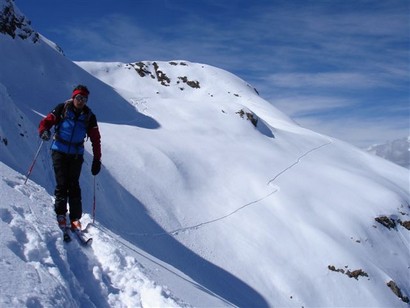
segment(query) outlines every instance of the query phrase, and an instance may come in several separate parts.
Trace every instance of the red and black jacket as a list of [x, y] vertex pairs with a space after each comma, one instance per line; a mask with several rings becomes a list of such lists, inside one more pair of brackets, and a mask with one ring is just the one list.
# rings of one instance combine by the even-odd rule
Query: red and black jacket
[[87, 105], [80, 111], [76, 110], [73, 105], [72, 100], [68, 100], [67, 102], [57, 105], [46, 117], [42, 119], [39, 125], [38, 131], [40, 135], [46, 130], [50, 130], [55, 125], [56, 131], [51, 149], [69, 154], [83, 154], [84, 150], [84, 140], [87, 135], [91, 140], [94, 160], [101, 160], [101, 136], [98, 127], [97, 120], [95, 115]]

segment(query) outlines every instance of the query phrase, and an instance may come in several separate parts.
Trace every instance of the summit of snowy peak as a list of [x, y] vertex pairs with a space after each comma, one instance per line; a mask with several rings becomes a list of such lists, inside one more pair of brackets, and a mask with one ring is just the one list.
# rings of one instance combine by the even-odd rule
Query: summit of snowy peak
[[[205, 64], [191, 62], [183, 60], [174, 60], [170, 61], [141, 61], [129, 63], [113, 62], [99, 62], [77, 61], [76, 64], [91, 74], [112, 87], [123, 97], [134, 106], [138, 105], [141, 101], [153, 101], [158, 102], [173, 99], [179, 103], [192, 105], [192, 101], [197, 105], [218, 106], [220, 112], [225, 113], [230, 111], [236, 113], [244, 109], [253, 114], [258, 119], [261, 114], [265, 115], [263, 120], [270, 124], [279, 122], [294, 125], [295, 123], [287, 116], [261, 97], [256, 89], [244, 80], [232, 73], [220, 68]], [[172, 104], [167, 104], [166, 108], [172, 108]]]
[[14, 4], [14, 1], [10, 0], [0, 0], [0, 33], [7, 35], [14, 39], [19, 38], [24, 40], [29, 39], [35, 43], [39, 41], [39, 35], [31, 26], [31, 21], [24, 16]]
[[[247, 92], [253, 95], [258, 94], [257, 90], [247, 83], [233, 74], [218, 68], [209, 65], [180, 60], [174, 61], [141, 61], [129, 63], [111, 62], [104, 63], [98, 62], [75, 62], [80, 66], [107, 83], [115, 87], [116, 89], [127, 88], [129, 84], [123, 83], [124, 75], [124, 70], [128, 70], [145, 81], [162, 87], [157, 87], [158, 91], [166, 91], [167, 88], [173, 90], [177, 89], [181, 93], [194, 89], [206, 91], [208, 92], [209, 97], [213, 97], [211, 85], [215, 92], [219, 89], [223, 89], [223, 91], [235, 97], [239, 97], [243, 94]], [[113, 78], [113, 74], [121, 74], [123, 79]]]
[[15, 4], [13, 0], [0, 0], [0, 34], [16, 39], [26, 40], [30, 41], [34, 43], [43, 42], [48, 45], [61, 54], [64, 55], [62, 48], [33, 29], [31, 22], [18, 8]]

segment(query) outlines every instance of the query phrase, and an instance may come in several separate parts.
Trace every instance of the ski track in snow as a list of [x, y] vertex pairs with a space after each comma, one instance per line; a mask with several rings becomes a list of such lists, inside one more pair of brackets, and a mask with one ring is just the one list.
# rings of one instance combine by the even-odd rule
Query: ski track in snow
[[[145, 233], [133, 234], [133, 236], [150, 236], [154, 237], [168, 235], [177, 235], [181, 232], [196, 230], [207, 225], [223, 220], [250, 206], [258, 203], [266, 199], [276, 193], [280, 189], [276, 189], [258, 199], [245, 204], [239, 207], [235, 210], [223, 216], [194, 225], [186, 227], [179, 228], [168, 232], [164, 232], [152, 234]], [[275, 175], [272, 179], [267, 182], [267, 185], [271, 185], [278, 178], [293, 168], [301, 162], [303, 158], [316, 151], [320, 149], [333, 143], [331, 139], [325, 143], [311, 149], [307, 151], [298, 157], [295, 162], [291, 164]]]
[[277, 178], [288, 171], [301, 162], [302, 159], [311, 153], [320, 149], [333, 143], [332, 142], [330, 139], [330, 141], [317, 147], [313, 148], [306, 152], [298, 158], [295, 162], [284, 169], [280, 172], [273, 178], [267, 183], [268, 185], [275, 181]]
[[[25, 183], [25, 177], [19, 175], [16, 179], [2, 178], [4, 182], [30, 200], [20, 207], [19, 204], [0, 209], [0, 219], [10, 225], [15, 241], [9, 242], [8, 247], [21, 260], [33, 268], [35, 278], [41, 284], [54, 286], [54, 293], [48, 301], [53, 306], [78, 307], [128, 307], [144, 306], [141, 289], [145, 290], [147, 300], [157, 297], [164, 306], [175, 307], [184, 307], [189, 306], [179, 300], [179, 304], [171, 298], [168, 291], [148, 280], [140, 270], [141, 266], [133, 257], [126, 257], [117, 249], [111, 249], [112, 244], [108, 244], [105, 248], [109, 252], [101, 253], [104, 249], [97, 251], [91, 247], [82, 247], [73, 235], [70, 243], [62, 242], [62, 233], [58, 228], [50, 209], [51, 197], [46, 200], [44, 190], [32, 182]], [[24, 300], [19, 300], [18, 305], [23, 305], [37, 307], [43, 306], [41, 296], [34, 295]], [[101, 228], [97, 228], [107, 237], [109, 242], [116, 241], [115, 237]], [[104, 246], [104, 240], [102, 235], [93, 231], [92, 236], [99, 239], [101, 246]], [[33, 207], [31, 203], [36, 204], [36, 211]], [[137, 252], [131, 246], [127, 248]], [[122, 246], [128, 247], [121, 241]], [[90, 220], [87, 215], [86, 220]], [[133, 290], [128, 286], [133, 286]]]
[[184, 274], [162, 262], [162, 261], [156, 259], [151, 256], [121, 237], [117, 235], [108, 229], [102, 226], [98, 222], [91, 225], [108, 237], [114, 240], [120, 248], [126, 251], [128, 255], [136, 255], [146, 260], [150, 264], [154, 265], [157, 269], [156, 270], [160, 268], [166, 272], [186, 282], [187, 284], [200, 291], [211, 295], [211, 296], [216, 298], [228, 306], [234, 306], [233, 304], [207, 288], [199, 284], [193, 280], [188, 276], [184, 276]]
[[[66, 245], [62, 243], [62, 237], [59, 231], [53, 231], [49, 224], [49, 220], [41, 220], [28, 201], [28, 210], [15, 207], [16, 213], [7, 212], [2, 214], [2, 219], [7, 218], [12, 226], [13, 233], [18, 241], [15, 244], [14, 252], [19, 254], [24, 261], [34, 266], [38, 274], [39, 280], [48, 272], [49, 276], [53, 277], [56, 283], [60, 285], [62, 290], [66, 290], [64, 298], [72, 298], [66, 294], [71, 293], [74, 298], [78, 298], [81, 306], [109, 307], [108, 303], [104, 302], [104, 296], [96, 298], [94, 294], [101, 294], [96, 279], [91, 276], [88, 269], [91, 263], [98, 264], [93, 258], [91, 254], [87, 254], [77, 245]], [[7, 184], [21, 193], [25, 196], [34, 201], [41, 200], [40, 189], [32, 185], [28, 185], [15, 181], [4, 179]], [[25, 181], [25, 178], [19, 176], [18, 180]], [[63, 261], [66, 254], [68, 262]], [[52, 200], [43, 200], [46, 202]]]
[[[123, 266], [129, 264], [130, 260], [125, 260], [118, 250], [111, 251], [114, 265], [103, 265], [105, 258], [94, 252], [92, 248], [81, 248], [79, 244], [74, 237], [70, 244], [62, 243], [60, 231], [53, 230], [47, 223], [41, 224], [38, 215], [28, 201], [28, 209], [14, 207], [14, 213], [6, 209], [2, 209], [0, 217], [3, 221], [9, 223], [17, 241], [9, 246], [21, 259], [34, 266], [39, 280], [44, 279], [43, 277], [51, 277], [59, 287], [54, 300], [58, 302], [57, 296], [66, 299], [76, 298], [77, 302], [68, 303], [72, 305], [102, 307], [109, 307], [116, 303], [121, 303], [122, 287], [120, 275], [114, 273], [116, 262]], [[216, 297], [218, 296], [200, 285], [165, 265], [159, 263], [116, 236], [98, 224], [92, 224], [101, 234], [94, 232], [90, 234], [94, 237], [101, 237], [102, 234], [118, 243], [122, 248], [139, 256], [183, 280], [187, 283]], [[181, 232], [198, 229], [205, 226], [225, 219], [250, 206], [258, 203], [276, 193], [280, 189], [275, 189], [263, 197], [241, 206], [226, 215], [191, 226], [181, 228], [168, 232], [153, 234], [138, 234], [142, 236], [177, 235]], [[24, 184], [25, 177], [19, 176], [17, 180], [3, 179], [8, 185], [35, 202], [39, 202], [48, 207], [51, 200], [45, 200], [41, 193], [41, 189], [32, 183]], [[299, 156], [296, 161], [275, 175], [266, 185], [269, 185], [300, 163], [303, 158], [333, 142], [330, 141], [306, 152]], [[134, 279], [136, 284], [140, 286], [144, 283], [139, 270], [139, 263], [135, 260], [130, 262], [135, 265], [127, 269], [131, 272], [135, 270], [128, 279]], [[134, 305], [142, 305], [139, 298]], [[23, 223], [29, 220], [32, 224]], [[127, 296], [128, 299], [133, 296]]]

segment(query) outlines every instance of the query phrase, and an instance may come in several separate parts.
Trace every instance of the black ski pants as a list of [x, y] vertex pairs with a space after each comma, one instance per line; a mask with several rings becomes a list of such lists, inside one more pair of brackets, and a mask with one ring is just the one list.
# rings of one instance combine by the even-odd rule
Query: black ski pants
[[83, 155], [67, 154], [56, 151], [52, 151], [52, 158], [56, 181], [55, 196], [55, 211], [57, 215], [66, 215], [67, 211], [67, 200], [70, 208], [69, 214], [70, 221], [80, 219], [82, 215], [82, 204], [81, 191], [79, 183], [79, 179], [83, 162]]

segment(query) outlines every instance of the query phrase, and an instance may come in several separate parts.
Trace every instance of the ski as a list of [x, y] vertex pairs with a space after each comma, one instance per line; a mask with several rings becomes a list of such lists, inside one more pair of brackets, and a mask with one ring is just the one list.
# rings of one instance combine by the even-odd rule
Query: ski
[[72, 231], [76, 236], [82, 246], [90, 246], [92, 243], [93, 238], [85, 236], [81, 230], [79, 229], [74, 229], [76, 230], [72, 230]]
[[64, 242], [68, 242], [67, 243], [71, 241], [71, 237], [69, 233], [69, 228], [65, 228], [63, 231], [62, 229], [63, 233], [63, 238]]
[[86, 227], [84, 229], [83, 228], [81, 232], [84, 234], [84, 233], [88, 233], [91, 226], [92, 228], [93, 224], [94, 223], [88, 223]]
[[[91, 237], [87, 237], [83, 232], [81, 229], [71, 229], [68, 225], [66, 228], [62, 227], [61, 229], [63, 233], [63, 241], [67, 243], [71, 241], [72, 239], [70, 232], [71, 230], [71, 233], [75, 234], [75, 236], [78, 240], [81, 245], [84, 246], [89, 246], [91, 245], [93, 240]], [[83, 231], [87, 232], [86, 230]]]

